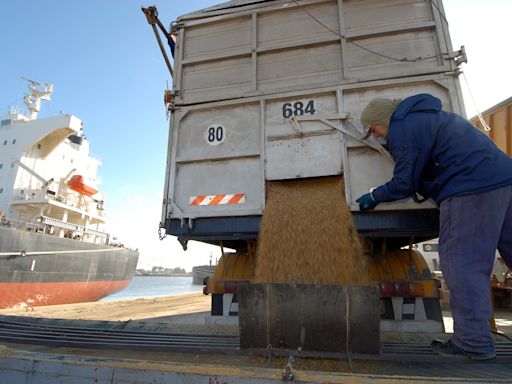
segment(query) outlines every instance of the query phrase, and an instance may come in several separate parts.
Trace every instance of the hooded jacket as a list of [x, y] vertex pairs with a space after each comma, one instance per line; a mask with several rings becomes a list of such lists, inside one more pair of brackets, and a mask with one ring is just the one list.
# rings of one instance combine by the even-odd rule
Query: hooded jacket
[[396, 164], [394, 170], [393, 179], [371, 192], [377, 202], [393, 201], [410, 197], [417, 192], [423, 196], [433, 198], [439, 205], [444, 199], [454, 196], [483, 192], [512, 184], [512, 158], [503, 152], [483, 133], [458, 114], [442, 111], [441, 101], [428, 94], [419, 94], [405, 99], [400, 103], [391, 118], [387, 139], [388, 148]]

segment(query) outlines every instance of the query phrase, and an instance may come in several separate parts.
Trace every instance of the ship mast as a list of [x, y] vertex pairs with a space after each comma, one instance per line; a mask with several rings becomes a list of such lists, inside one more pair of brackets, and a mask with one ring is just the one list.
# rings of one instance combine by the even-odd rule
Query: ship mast
[[[24, 97], [24, 102], [28, 109], [28, 117], [30, 121], [36, 119], [41, 107], [41, 101], [45, 100], [49, 101], [53, 92], [53, 84], [46, 83], [42, 84], [40, 83], [24, 77], [21, 78], [29, 82], [28, 86], [31, 93]], [[36, 87], [40, 86], [44, 88], [44, 90], [41, 90]]]

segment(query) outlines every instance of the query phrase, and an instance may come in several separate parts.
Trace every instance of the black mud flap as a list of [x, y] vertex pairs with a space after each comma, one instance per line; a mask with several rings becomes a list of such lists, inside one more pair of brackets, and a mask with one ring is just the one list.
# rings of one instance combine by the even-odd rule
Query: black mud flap
[[281, 284], [250, 284], [239, 287], [239, 304], [240, 342], [241, 348], [276, 348], [326, 352], [378, 354], [380, 349], [380, 314], [379, 293], [377, 287], [361, 286], [310, 285]]

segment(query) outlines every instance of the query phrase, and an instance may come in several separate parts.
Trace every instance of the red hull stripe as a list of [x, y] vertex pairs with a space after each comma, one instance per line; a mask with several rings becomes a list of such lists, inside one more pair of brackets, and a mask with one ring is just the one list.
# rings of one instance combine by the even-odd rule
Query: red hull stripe
[[114, 281], [100, 281], [78, 282], [42, 282], [20, 283], [16, 282], [10, 283], [0, 283], [0, 308], [25, 307], [74, 303], [81, 302], [93, 302], [123, 289], [129, 284], [131, 280], [118, 280]]

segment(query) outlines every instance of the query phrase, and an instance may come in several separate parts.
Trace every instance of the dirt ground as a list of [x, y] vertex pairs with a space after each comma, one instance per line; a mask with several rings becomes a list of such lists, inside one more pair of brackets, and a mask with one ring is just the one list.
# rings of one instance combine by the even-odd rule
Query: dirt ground
[[13, 309], [4, 309], [0, 310], [0, 315], [10, 315], [49, 318], [69, 319], [80, 320], [98, 320], [117, 321], [140, 320], [160, 319], [164, 317], [188, 314], [203, 313], [210, 310], [211, 297], [198, 293], [180, 295], [133, 299], [114, 301], [80, 303]]

